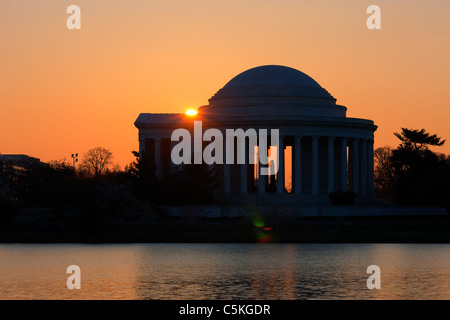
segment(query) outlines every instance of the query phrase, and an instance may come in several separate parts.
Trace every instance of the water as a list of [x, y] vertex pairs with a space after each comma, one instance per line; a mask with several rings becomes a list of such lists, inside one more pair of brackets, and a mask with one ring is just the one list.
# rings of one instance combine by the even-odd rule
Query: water
[[[0, 299], [450, 299], [450, 244], [239, 244], [130, 244], [108, 245], [58, 244], [0, 244]], [[69, 290], [66, 286], [66, 267], [73, 264], [81, 267], [81, 290]], [[368, 266], [374, 264], [381, 268], [381, 290], [368, 290], [366, 284]]]

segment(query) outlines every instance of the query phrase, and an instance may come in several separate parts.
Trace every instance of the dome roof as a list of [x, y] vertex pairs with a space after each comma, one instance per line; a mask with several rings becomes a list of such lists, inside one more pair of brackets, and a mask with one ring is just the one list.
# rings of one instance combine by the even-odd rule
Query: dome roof
[[304, 97], [324, 99], [331, 102], [335, 102], [334, 98], [312, 78], [300, 71], [289, 67], [274, 65], [268, 65], [250, 69], [238, 75], [232, 79], [210, 99], [213, 100], [225, 99], [241, 97]]
[[336, 106], [336, 99], [330, 94], [313, 79], [301, 71], [288, 67], [276, 65], [267, 65], [253, 68], [243, 72], [232, 79], [209, 100], [208, 110], [203, 109], [209, 113], [248, 114], [255, 114], [261, 112], [275, 113], [288, 115], [292, 114], [310, 116], [317, 115], [340, 116], [345, 116], [346, 107]]
[[321, 87], [317, 82], [307, 75], [300, 71], [289, 67], [274, 65], [268, 65], [253, 68], [243, 72], [235, 77], [226, 84], [225, 88], [244, 86], [267, 85], [279, 85], [306, 86]]

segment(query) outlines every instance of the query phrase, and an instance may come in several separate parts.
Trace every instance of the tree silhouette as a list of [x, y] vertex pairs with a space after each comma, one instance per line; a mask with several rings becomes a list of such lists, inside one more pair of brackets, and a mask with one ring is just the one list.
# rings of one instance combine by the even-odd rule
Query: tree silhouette
[[377, 148], [374, 152], [374, 161], [375, 165], [374, 172], [374, 184], [376, 196], [385, 199], [391, 199], [392, 195], [392, 187], [395, 182], [395, 173], [393, 169], [391, 160], [392, 156], [392, 149], [388, 146]]
[[437, 154], [429, 150], [427, 146], [441, 146], [446, 142], [435, 134], [430, 134], [423, 129], [419, 130], [402, 128], [402, 133], [393, 133], [402, 142], [397, 148], [392, 151], [392, 155], [391, 162], [393, 169], [398, 177], [411, 169], [425, 171], [437, 165], [438, 163]]
[[15, 174], [13, 166], [10, 162], [0, 159], [0, 200], [11, 200], [14, 198], [14, 194]]
[[126, 166], [124, 172], [126, 179], [132, 182], [132, 188], [135, 195], [141, 199], [149, 201], [155, 204], [162, 204], [167, 205], [200, 204], [211, 203], [213, 196], [213, 192], [218, 184], [218, 179], [215, 170], [206, 164], [194, 164], [178, 165], [170, 170], [166, 177], [162, 179], [158, 179], [156, 175], [156, 167], [152, 157], [150, 157], [145, 151], [140, 159], [137, 151], [131, 151], [136, 158], [131, 164]]
[[442, 205], [450, 208], [449, 193], [450, 195], [450, 158], [429, 150], [428, 146], [441, 146], [446, 142], [435, 134], [431, 134], [424, 129], [419, 130], [402, 128], [401, 133], [394, 133], [396, 137], [401, 141], [397, 148], [392, 150], [387, 147], [377, 149], [374, 154], [376, 167], [375, 168], [375, 186], [377, 196], [390, 200], [399, 204], [408, 205]]
[[200, 164], [188, 164], [179, 166], [178, 170], [171, 174], [171, 192], [177, 196], [179, 202], [183, 204], [193, 204], [210, 203], [213, 198], [213, 193], [218, 184], [218, 177], [215, 171], [215, 169], [204, 163]]
[[418, 150], [426, 149], [430, 146], [441, 146], [446, 142], [435, 134], [431, 134], [425, 131], [425, 129], [418, 130], [412, 129], [402, 128], [402, 132], [400, 133], [395, 132], [394, 135], [402, 141], [401, 146], [404, 148]]
[[135, 195], [139, 198], [143, 200], [148, 200], [154, 202], [159, 199], [159, 194], [162, 192], [160, 184], [156, 176], [156, 166], [152, 158], [148, 154], [144, 152], [141, 158], [139, 156], [139, 152], [135, 151], [131, 151], [135, 157], [135, 160], [133, 162], [126, 166], [124, 172], [126, 176], [126, 180], [131, 182], [133, 191]]
[[113, 155], [108, 149], [101, 147], [97, 147], [87, 151], [83, 156], [83, 160], [80, 166], [85, 171], [89, 174], [94, 176], [98, 176], [102, 174], [106, 170], [108, 166], [112, 164]]

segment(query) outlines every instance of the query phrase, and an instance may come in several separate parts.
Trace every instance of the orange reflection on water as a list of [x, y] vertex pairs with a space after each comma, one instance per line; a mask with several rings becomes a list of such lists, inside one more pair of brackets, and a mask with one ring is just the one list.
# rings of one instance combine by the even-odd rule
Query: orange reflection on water
[[[450, 299], [450, 245], [431, 244], [427, 245], [393, 244], [267, 244], [157, 244], [97, 245], [40, 245], [0, 245], [0, 299], [246, 299]], [[381, 267], [381, 290], [369, 290], [366, 286], [366, 268], [373, 263]], [[66, 267], [73, 264], [79, 265], [81, 269], [81, 290], [69, 290], [66, 286]]]

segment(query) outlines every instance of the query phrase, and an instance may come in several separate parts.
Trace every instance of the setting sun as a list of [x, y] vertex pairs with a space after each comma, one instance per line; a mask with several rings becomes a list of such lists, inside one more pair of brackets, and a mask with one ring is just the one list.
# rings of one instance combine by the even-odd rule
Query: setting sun
[[193, 109], [190, 109], [186, 111], [185, 114], [190, 116], [194, 116], [198, 113], [197, 111]]

